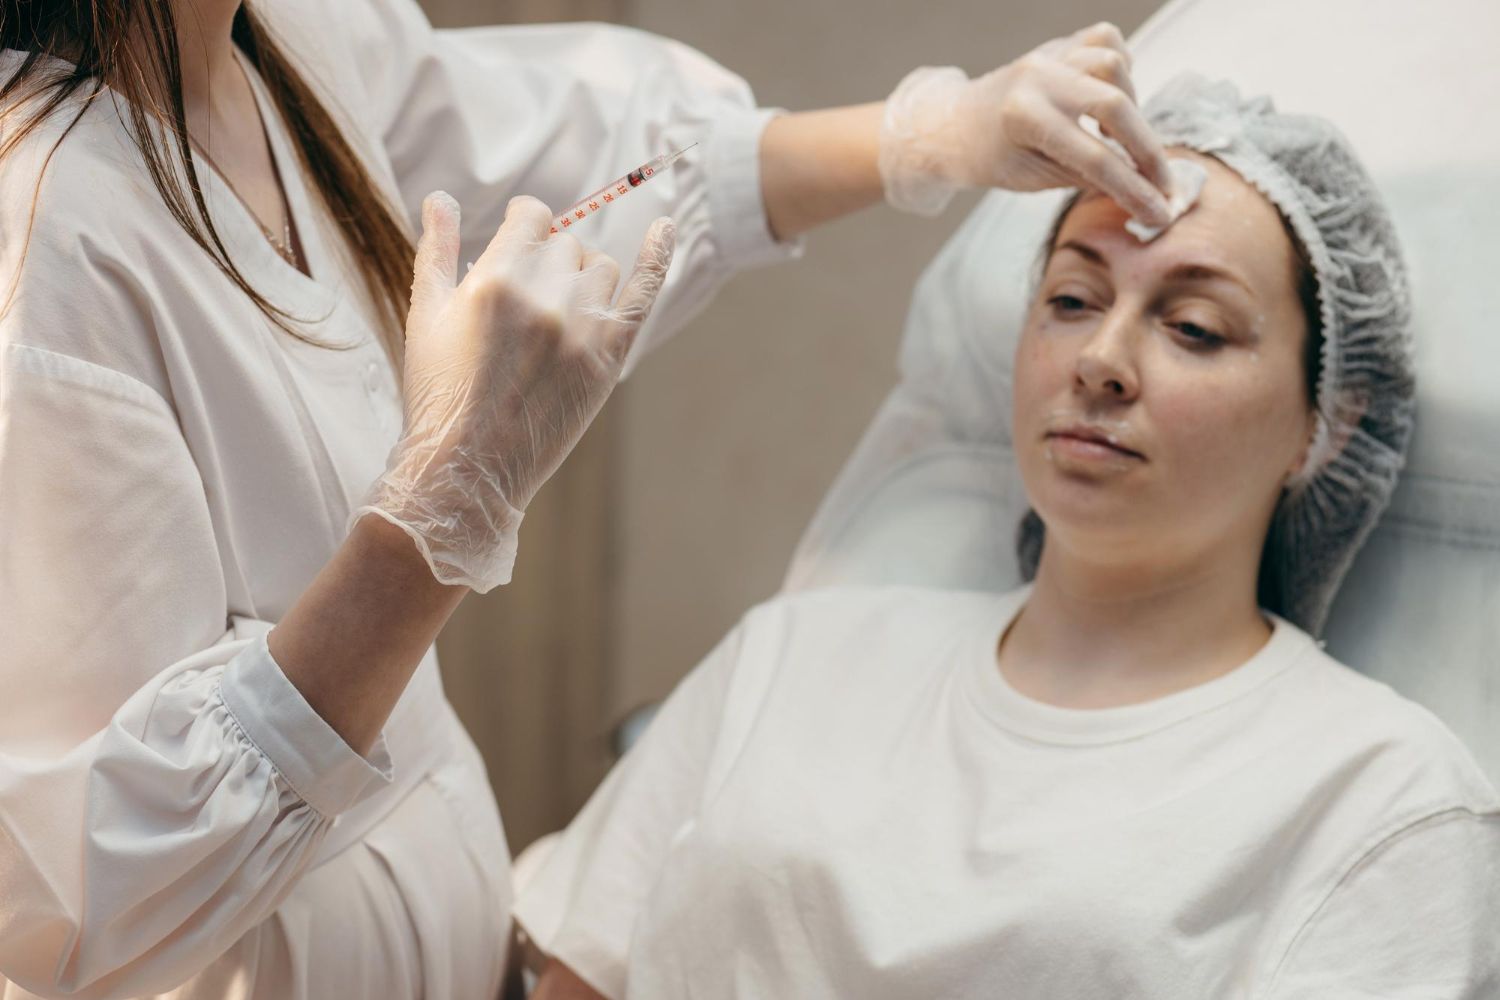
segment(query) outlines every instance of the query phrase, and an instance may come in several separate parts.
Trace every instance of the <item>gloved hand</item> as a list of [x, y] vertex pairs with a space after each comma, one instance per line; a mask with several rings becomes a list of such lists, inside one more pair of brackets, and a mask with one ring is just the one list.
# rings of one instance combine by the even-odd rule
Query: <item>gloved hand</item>
[[628, 350], [662, 286], [674, 249], [675, 229], [670, 219], [658, 219], [646, 234], [635, 268], [612, 305], [619, 266], [604, 253], [586, 249], [570, 234], [549, 237], [552, 214], [539, 200], [523, 196], [512, 200], [496, 236], [462, 280], [458, 282], [459, 208], [450, 196], [436, 191], [424, 201], [405, 345], [403, 431], [385, 470], [348, 522], [373, 512], [410, 534], [440, 582], [467, 585], [480, 594], [509, 581], [517, 548], [517, 532], [527, 503], [575, 445], [616, 384]]
[[[1165, 154], [1137, 106], [1129, 74], [1130, 57], [1120, 32], [1111, 24], [1098, 24], [1066, 38], [1052, 40], [1009, 64], [971, 81], [958, 67], [922, 67], [908, 75], [887, 100], [878, 160], [888, 202], [904, 210], [930, 215], [940, 212], [959, 188], [995, 186], [1023, 192], [1074, 186], [1101, 190], [1147, 225], [1165, 225], [1169, 220], [1167, 197], [1172, 183]], [[1078, 124], [1080, 116], [1088, 115], [1135, 160], [1134, 164]]]

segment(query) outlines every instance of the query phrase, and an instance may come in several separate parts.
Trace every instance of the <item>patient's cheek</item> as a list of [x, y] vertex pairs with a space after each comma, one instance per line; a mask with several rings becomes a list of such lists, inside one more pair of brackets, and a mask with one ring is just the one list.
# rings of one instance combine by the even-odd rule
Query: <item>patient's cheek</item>
[[1043, 367], [1034, 348], [1023, 343], [1017, 352], [1012, 378], [1011, 401], [1011, 416], [1013, 433], [1019, 436], [1027, 435], [1038, 420], [1037, 412], [1040, 407], [1038, 400], [1048, 398], [1049, 391], [1037, 383], [1045, 377]]
[[1302, 415], [1295, 394], [1266, 379], [1264, 369], [1253, 365], [1239, 378], [1178, 386], [1178, 391], [1157, 396], [1152, 407], [1154, 423], [1173, 439], [1175, 451], [1204, 478], [1225, 483], [1240, 481], [1247, 487], [1274, 473], [1294, 441]]
[[1044, 321], [1029, 325], [1018, 346], [1015, 358], [1013, 380], [1016, 396], [1045, 394], [1066, 382], [1071, 363], [1065, 347], [1055, 338], [1048, 337], [1048, 323]]

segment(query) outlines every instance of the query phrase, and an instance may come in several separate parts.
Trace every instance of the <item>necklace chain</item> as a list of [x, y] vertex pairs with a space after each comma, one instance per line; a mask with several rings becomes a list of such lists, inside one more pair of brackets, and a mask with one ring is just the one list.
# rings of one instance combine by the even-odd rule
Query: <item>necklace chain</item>
[[298, 256], [292, 243], [290, 224], [290, 211], [284, 192], [281, 192], [282, 198], [283, 220], [282, 233], [279, 238], [253, 211], [225, 172], [212, 158], [204, 147], [194, 142], [195, 147], [235, 196], [245, 207], [260, 229], [266, 239], [280, 256], [294, 266], [298, 266]]
[[[264, 236], [278, 255], [294, 267], [300, 267], [298, 256], [292, 239], [290, 206], [275, 161], [267, 125], [260, 115], [258, 101], [256, 106], [268, 152], [271, 156], [273, 172], [277, 174], [277, 188], [281, 199], [283, 224], [280, 238], [264, 224], [235, 186], [228, 175], [217, 163], [209, 153], [206, 147], [189, 137], [191, 143], [244, 207], [260, 228]], [[253, 100], [253, 86], [242, 64], [240, 70], [247, 85], [251, 87]]]

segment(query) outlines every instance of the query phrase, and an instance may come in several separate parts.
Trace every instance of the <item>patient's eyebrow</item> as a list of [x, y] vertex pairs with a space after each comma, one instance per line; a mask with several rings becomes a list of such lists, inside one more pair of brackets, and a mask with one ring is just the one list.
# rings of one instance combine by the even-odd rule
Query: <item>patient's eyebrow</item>
[[1107, 266], [1102, 254], [1094, 248], [1077, 240], [1069, 240], [1057, 246], [1056, 251], [1071, 250], [1083, 257], [1087, 260], [1096, 265], [1103, 267]]
[[1165, 275], [1165, 280], [1183, 282], [1226, 281], [1237, 285], [1250, 295], [1254, 294], [1245, 280], [1230, 270], [1199, 263], [1189, 263], [1175, 267]]
[[[1205, 263], [1196, 262], [1177, 265], [1165, 274], [1164, 280], [1186, 283], [1210, 281], [1226, 281], [1237, 285], [1249, 294], [1254, 295], [1253, 291], [1245, 280], [1231, 270]], [[1070, 250], [1096, 266], [1103, 267], [1108, 266], [1103, 254], [1095, 248], [1075, 239], [1057, 245], [1056, 252]]]

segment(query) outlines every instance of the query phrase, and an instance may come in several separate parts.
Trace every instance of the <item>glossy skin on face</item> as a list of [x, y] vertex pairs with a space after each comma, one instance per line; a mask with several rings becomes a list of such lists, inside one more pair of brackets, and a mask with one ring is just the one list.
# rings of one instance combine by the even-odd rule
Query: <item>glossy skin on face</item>
[[1176, 151], [1205, 163], [1210, 175], [1196, 206], [1152, 243], [1142, 244], [1123, 229], [1129, 215], [1104, 196], [1086, 195], [1064, 219], [1018, 347], [1014, 370], [1013, 427], [1017, 457], [1029, 498], [1048, 529], [1048, 544], [1118, 565], [1202, 562], [1230, 555], [1256, 560], [1281, 489], [1300, 465], [1313, 427], [1303, 357], [1307, 326], [1297, 292], [1295, 251], [1273, 206], [1231, 170], [1211, 158]]

